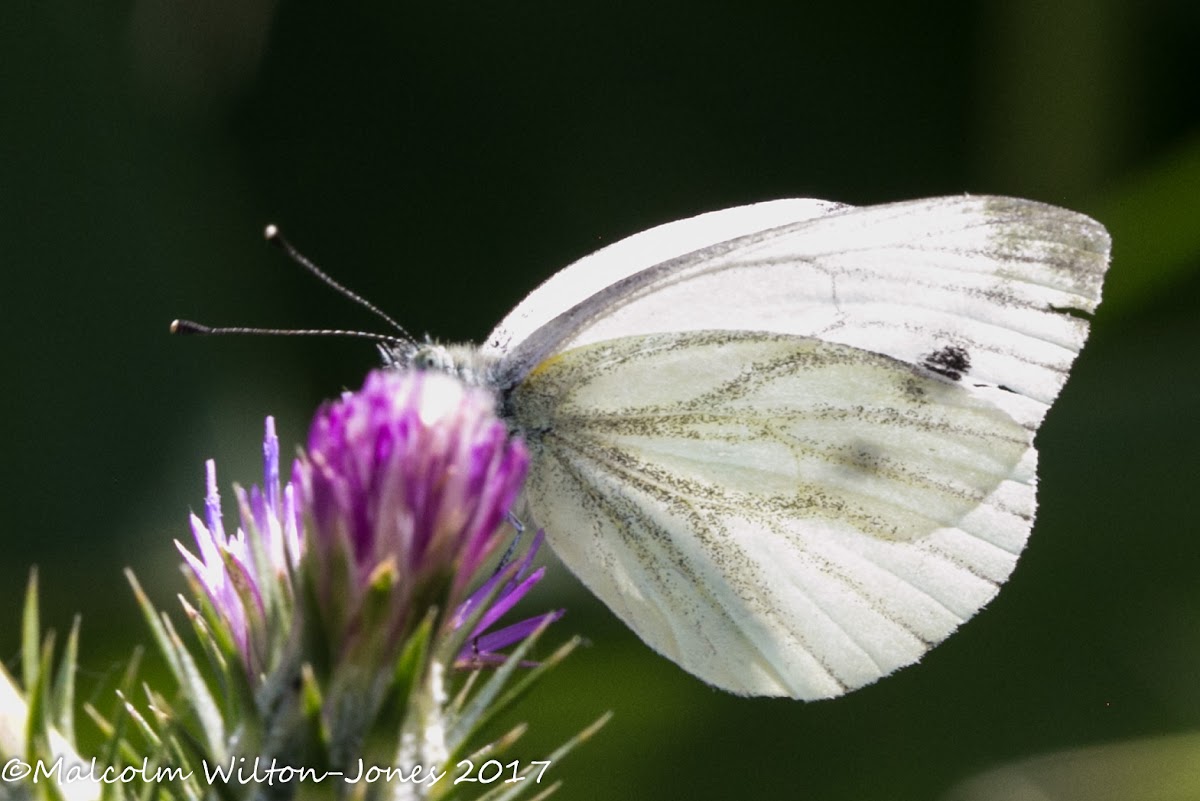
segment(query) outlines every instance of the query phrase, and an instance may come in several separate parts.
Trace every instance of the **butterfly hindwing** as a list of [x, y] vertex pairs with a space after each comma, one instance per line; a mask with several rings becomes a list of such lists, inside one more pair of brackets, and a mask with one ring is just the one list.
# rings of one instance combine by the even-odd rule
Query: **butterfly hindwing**
[[913, 662], [987, 602], [1010, 573], [1032, 525], [1036, 457], [1030, 428], [944, 374], [956, 364], [952, 353], [931, 365], [915, 365], [847, 345], [774, 333], [696, 331], [623, 337], [573, 348], [546, 360], [512, 392], [512, 409], [535, 454], [526, 492], [531, 512], [564, 562], [648, 644], [710, 683], [737, 693], [817, 698], [837, 695]]

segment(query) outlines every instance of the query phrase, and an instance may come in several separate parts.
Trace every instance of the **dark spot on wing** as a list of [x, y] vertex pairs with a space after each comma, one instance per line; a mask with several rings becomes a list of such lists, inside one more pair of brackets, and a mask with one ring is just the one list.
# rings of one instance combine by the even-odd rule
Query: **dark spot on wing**
[[946, 345], [925, 357], [924, 366], [928, 370], [956, 381], [960, 380], [965, 373], [969, 371], [971, 365], [968, 352], [964, 348], [954, 345]]

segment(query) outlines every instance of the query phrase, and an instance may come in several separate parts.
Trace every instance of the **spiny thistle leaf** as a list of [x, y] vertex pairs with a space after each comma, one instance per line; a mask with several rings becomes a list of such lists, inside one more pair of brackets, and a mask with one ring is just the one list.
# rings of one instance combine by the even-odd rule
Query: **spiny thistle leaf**
[[22, 683], [25, 688], [32, 688], [38, 681], [38, 661], [40, 630], [37, 571], [33, 568], [28, 579], [22, 619], [21, 651], [22, 657]]
[[59, 664], [52, 690], [52, 705], [55, 725], [68, 741], [75, 742], [74, 714], [75, 704], [75, 678], [77, 666], [81, 618], [75, 615]]

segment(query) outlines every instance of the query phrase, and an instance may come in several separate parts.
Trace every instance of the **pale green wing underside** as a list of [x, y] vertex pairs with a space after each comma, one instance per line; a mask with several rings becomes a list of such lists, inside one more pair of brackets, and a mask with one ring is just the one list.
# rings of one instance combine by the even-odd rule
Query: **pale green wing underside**
[[512, 408], [535, 453], [526, 495], [533, 517], [566, 565], [649, 645], [706, 681], [732, 692], [811, 699], [840, 695], [913, 662], [989, 601], [1012, 570], [1032, 526], [1036, 464], [1032, 431], [955, 382], [894, 359], [845, 345], [788, 335], [704, 331], [625, 337], [571, 349], [544, 362], [513, 393]]

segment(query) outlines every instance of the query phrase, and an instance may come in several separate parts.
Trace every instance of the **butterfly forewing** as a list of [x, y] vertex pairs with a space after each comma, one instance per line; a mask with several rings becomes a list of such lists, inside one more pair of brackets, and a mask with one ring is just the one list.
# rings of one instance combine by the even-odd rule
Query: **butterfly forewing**
[[[813, 201], [776, 201], [707, 214], [640, 233], [565, 268], [528, 297], [492, 333], [484, 350], [500, 356], [499, 383], [513, 386], [542, 361], [567, 348], [630, 335], [701, 330], [747, 330], [817, 337], [919, 364], [952, 347], [966, 354], [968, 385], [1033, 428], [1065, 383], [1066, 373], [1086, 337], [1087, 323], [1073, 313], [1095, 309], [1110, 247], [1105, 228], [1083, 215], [1031, 201], [997, 197], [957, 196], [858, 208]], [[738, 232], [732, 239], [714, 241], [712, 232]]]

